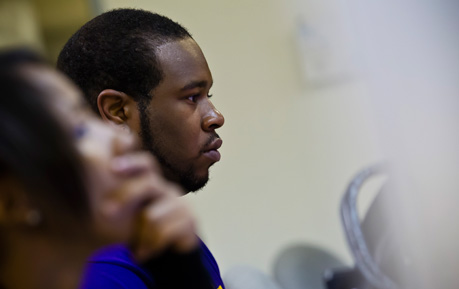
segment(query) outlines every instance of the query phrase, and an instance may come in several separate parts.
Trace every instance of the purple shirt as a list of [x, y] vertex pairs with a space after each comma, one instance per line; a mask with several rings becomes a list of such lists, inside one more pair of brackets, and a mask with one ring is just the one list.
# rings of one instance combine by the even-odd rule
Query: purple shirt
[[[155, 288], [154, 281], [149, 273], [143, 270], [133, 259], [132, 255], [126, 246], [122, 245], [113, 245], [102, 249], [98, 251], [90, 257], [82, 282], [81, 289], [98, 289], [102, 288], [107, 289], [142, 289]], [[221, 278], [218, 266], [212, 254], [204, 243], [200, 240], [200, 245], [202, 253], [202, 261], [210, 276], [213, 282], [215, 289], [225, 289]]]

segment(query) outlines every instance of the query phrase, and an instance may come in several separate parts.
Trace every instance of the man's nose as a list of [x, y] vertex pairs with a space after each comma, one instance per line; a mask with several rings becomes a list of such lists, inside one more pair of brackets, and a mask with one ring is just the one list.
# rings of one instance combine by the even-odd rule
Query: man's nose
[[217, 129], [224, 125], [224, 118], [221, 112], [217, 110], [213, 104], [209, 101], [208, 104], [208, 108], [207, 108], [202, 121], [202, 129], [205, 131], [212, 131]]

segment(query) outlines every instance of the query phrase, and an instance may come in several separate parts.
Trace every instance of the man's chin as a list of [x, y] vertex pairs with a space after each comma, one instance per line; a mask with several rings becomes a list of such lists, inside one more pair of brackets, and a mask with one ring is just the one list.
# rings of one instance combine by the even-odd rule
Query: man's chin
[[207, 176], [199, 178], [195, 177], [191, 178], [182, 178], [181, 185], [186, 192], [196, 192], [202, 189], [207, 183], [209, 179], [208, 174]]
[[195, 168], [191, 167], [186, 170], [175, 168], [171, 166], [166, 166], [165, 170], [163, 165], [164, 175], [168, 180], [180, 185], [185, 192], [184, 194], [191, 192], [197, 192], [205, 186], [209, 180], [209, 173], [208, 169], [203, 171], [197, 172]]

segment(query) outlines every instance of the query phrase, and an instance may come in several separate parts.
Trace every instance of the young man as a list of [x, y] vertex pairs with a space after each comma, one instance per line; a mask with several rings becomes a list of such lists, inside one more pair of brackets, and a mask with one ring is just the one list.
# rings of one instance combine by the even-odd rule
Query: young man
[[[224, 117], [211, 103], [209, 91], [213, 82], [212, 76], [203, 53], [186, 29], [166, 17], [145, 11], [132, 9], [118, 9], [103, 14], [90, 21], [74, 34], [64, 47], [58, 59], [58, 68], [68, 75], [83, 91], [93, 109], [106, 121], [138, 134], [142, 140], [144, 148], [152, 153], [160, 161], [165, 177], [184, 188], [186, 192], [197, 191], [205, 185], [209, 178], [209, 167], [220, 160], [219, 149], [223, 142], [215, 131], [224, 124]], [[141, 267], [136, 265], [125, 246], [116, 246], [102, 251], [91, 259], [83, 288], [147, 288], [154, 287], [154, 281]], [[223, 286], [217, 264], [206, 246], [202, 243], [202, 260], [212, 278], [215, 289]]]

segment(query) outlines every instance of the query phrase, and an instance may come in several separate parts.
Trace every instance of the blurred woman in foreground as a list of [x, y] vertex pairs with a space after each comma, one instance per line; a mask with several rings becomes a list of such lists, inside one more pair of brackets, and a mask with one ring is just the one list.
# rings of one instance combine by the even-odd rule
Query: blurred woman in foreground
[[143, 261], [170, 247], [179, 252], [187, 252], [197, 247], [192, 215], [179, 198], [181, 191], [163, 179], [151, 156], [147, 153], [138, 152], [136, 142], [131, 135], [106, 125], [93, 116], [75, 87], [64, 77], [48, 67], [36, 55], [23, 51], [10, 51], [0, 55], [0, 288], [10, 289], [47, 288], [77, 288], [85, 261], [91, 252], [103, 245], [118, 242], [125, 242], [131, 244], [138, 260]]

